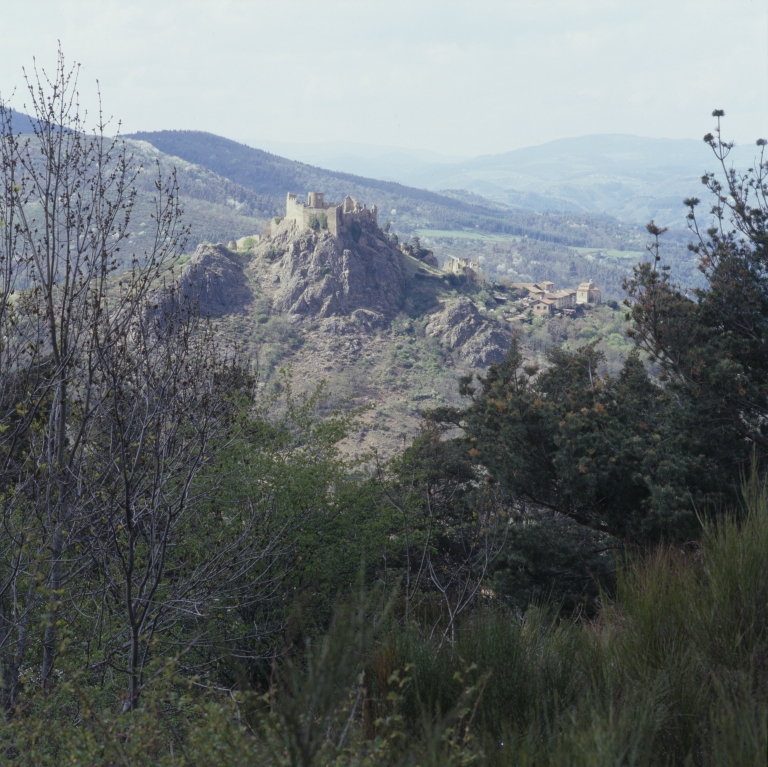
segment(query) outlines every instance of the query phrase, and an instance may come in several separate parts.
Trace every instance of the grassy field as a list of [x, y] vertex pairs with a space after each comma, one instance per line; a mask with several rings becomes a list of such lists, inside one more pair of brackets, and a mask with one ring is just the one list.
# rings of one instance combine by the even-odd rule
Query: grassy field
[[435, 238], [435, 239], [444, 238], [452, 238], [476, 240], [487, 242], [516, 242], [525, 239], [521, 236], [506, 234], [491, 234], [478, 231], [464, 230], [446, 230], [424, 229], [419, 229], [414, 233], [420, 237]]

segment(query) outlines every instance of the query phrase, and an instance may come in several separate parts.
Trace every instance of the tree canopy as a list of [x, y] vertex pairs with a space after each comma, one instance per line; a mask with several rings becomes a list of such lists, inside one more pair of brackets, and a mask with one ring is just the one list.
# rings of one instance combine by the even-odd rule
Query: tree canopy
[[471, 377], [462, 380], [462, 393], [470, 399], [466, 408], [433, 410], [429, 419], [462, 427], [467, 451], [487, 472], [487, 480], [500, 483], [512, 503], [553, 512], [624, 541], [644, 544], [667, 540], [685, 541], [697, 535], [699, 514], [716, 512], [736, 503], [742, 479], [754, 460], [759, 471], [768, 445], [768, 272], [765, 140], [757, 141], [760, 154], [753, 168], [742, 175], [725, 163], [732, 145], [721, 140], [719, 109], [716, 133], [705, 137], [721, 167], [722, 174], [706, 173], [702, 181], [714, 196], [711, 225], [701, 232], [696, 216], [697, 199], [688, 199], [690, 228], [696, 239], [690, 247], [698, 255], [707, 286], [690, 292], [672, 283], [667, 266], [660, 266], [660, 237], [665, 231], [649, 223], [651, 261], [639, 264], [625, 285], [635, 347], [617, 377], [601, 373], [602, 358], [595, 343], [573, 350], [550, 348], [545, 370], [525, 365], [517, 342], [513, 342], [507, 358], [473, 383]]

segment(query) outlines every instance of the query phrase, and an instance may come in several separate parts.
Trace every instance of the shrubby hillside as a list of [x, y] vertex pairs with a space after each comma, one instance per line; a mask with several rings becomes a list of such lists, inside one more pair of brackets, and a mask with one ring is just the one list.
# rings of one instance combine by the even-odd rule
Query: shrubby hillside
[[[521, 309], [521, 287], [439, 269], [430, 248], [378, 226], [367, 211], [349, 211], [334, 235], [324, 214], [272, 222], [269, 237], [229, 246], [205, 243], [183, 256], [185, 204], [262, 214], [269, 203], [194, 165], [169, 174], [162, 156], [155, 187], [134, 176], [142, 146], [88, 131], [78, 116], [71, 72], [60, 53], [57, 71], [29, 87], [37, 119], [57, 128], [30, 139], [11, 130], [8, 111], [0, 101], [0, 754], [7, 765], [319, 767], [386, 766], [715, 767], [763, 765], [768, 744], [768, 241], [768, 161], [740, 174], [725, 167], [728, 146], [718, 130], [706, 139], [726, 178], [706, 177], [715, 226], [693, 198], [686, 200], [703, 284], [694, 292], [679, 287], [660, 258], [664, 229], [648, 224], [649, 256], [630, 271], [628, 312], [610, 304], [547, 323], [516, 314], [517, 333], [502, 316]], [[374, 426], [393, 437], [385, 447], [363, 442]], [[406, 413], [415, 429], [393, 434], [391, 424]]]

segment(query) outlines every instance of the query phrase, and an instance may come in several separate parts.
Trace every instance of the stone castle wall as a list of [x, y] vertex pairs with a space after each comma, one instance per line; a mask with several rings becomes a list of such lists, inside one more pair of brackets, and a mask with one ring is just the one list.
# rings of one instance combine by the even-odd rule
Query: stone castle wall
[[469, 277], [474, 277], [478, 274], [480, 269], [479, 264], [479, 260], [476, 258], [471, 259], [449, 256], [444, 263], [443, 268], [444, 271], [457, 275], [465, 274]]
[[286, 200], [286, 210], [285, 219], [294, 221], [298, 227], [302, 229], [309, 228], [309, 222], [312, 216], [319, 217], [323, 212], [327, 219], [327, 226], [330, 233], [337, 236], [355, 221], [377, 223], [377, 208], [374, 204], [370, 210], [364, 205], [360, 205], [354, 198], [347, 196], [342, 204], [333, 202], [325, 203], [324, 194], [319, 192], [309, 192], [307, 205], [298, 201], [296, 194], [288, 193]]

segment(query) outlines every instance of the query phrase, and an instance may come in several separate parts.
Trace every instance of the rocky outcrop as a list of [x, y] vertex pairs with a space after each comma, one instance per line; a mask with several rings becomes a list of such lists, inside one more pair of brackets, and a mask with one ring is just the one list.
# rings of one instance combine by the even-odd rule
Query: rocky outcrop
[[509, 347], [511, 336], [509, 332], [497, 323], [484, 318], [473, 303], [468, 298], [461, 298], [449, 304], [442, 311], [432, 315], [425, 334], [439, 339], [443, 345], [457, 354], [463, 363], [470, 367], [485, 367], [503, 359]]
[[264, 262], [272, 262], [268, 268], [273, 290], [272, 294], [273, 308], [290, 315], [298, 321], [305, 318], [351, 317], [356, 324], [368, 329], [389, 321], [398, 311], [403, 299], [403, 265], [398, 252], [374, 224], [356, 232], [356, 240], [349, 232], [335, 236], [326, 231], [301, 230], [291, 221], [283, 221], [269, 239], [261, 242], [254, 253]]
[[241, 261], [222, 245], [200, 244], [188, 264], [183, 267], [180, 283], [183, 294], [198, 302], [202, 314], [217, 317], [227, 314], [243, 313], [254, 297], [248, 283]]
[[503, 360], [510, 346], [511, 334], [497, 327], [490, 326], [484, 328], [465, 343], [460, 350], [461, 357], [469, 367], [485, 367]]

